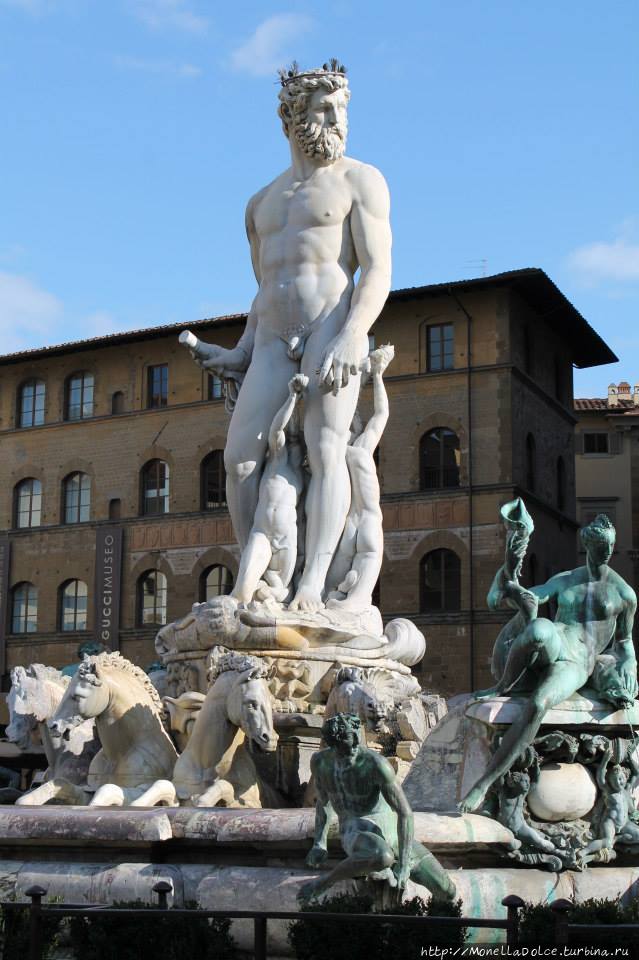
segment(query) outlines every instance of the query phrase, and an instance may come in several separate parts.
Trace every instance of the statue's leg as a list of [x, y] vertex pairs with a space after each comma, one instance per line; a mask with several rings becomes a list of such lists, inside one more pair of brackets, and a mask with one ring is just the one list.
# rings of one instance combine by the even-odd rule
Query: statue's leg
[[117, 785], [112, 783], [108, 783], [101, 786], [94, 795], [89, 806], [106, 807], [110, 807], [115, 806], [120, 807], [125, 805], [125, 797], [123, 789]]
[[258, 584], [270, 561], [272, 552], [270, 543], [264, 532], [252, 530], [242, 553], [238, 576], [231, 595], [241, 603], [248, 603], [252, 600]]
[[356, 582], [349, 592], [344, 608], [352, 607], [358, 609], [371, 604], [372, 593], [379, 576], [382, 564], [383, 534], [380, 515], [371, 511], [362, 517], [356, 538], [356, 549], [352, 567], [353, 571], [356, 575]]
[[168, 806], [178, 806], [179, 804], [174, 786], [172, 782], [168, 780], [157, 780], [139, 796], [130, 802], [130, 806], [135, 807], [151, 807], [160, 804]]
[[235, 806], [235, 795], [233, 787], [227, 780], [219, 779], [195, 799], [195, 806], [202, 807], [214, 807], [222, 803], [227, 807]]
[[435, 899], [453, 900], [456, 895], [456, 887], [448, 873], [441, 865], [435, 856], [418, 842], [413, 842], [413, 856], [415, 863], [410, 875], [414, 882], [426, 887], [431, 893]]
[[[302, 372], [309, 376], [309, 384], [305, 398], [304, 432], [311, 471], [311, 477], [306, 499], [306, 536], [305, 565], [296, 595], [288, 608], [312, 612], [323, 607], [322, 597], [328, 570], [344, 527], [350, 503], [350, 480], [346, 463], [346, 448], [349, 437], [349, 430], [357, 403], [360, 385], [360, 374], [350, 377], [348, 385], [340, 388], [337, 395], [318, 386], [317, 370], [321, 365], [326, 348], [338, 331], [333, 323], [327, 322], [308, 338], [302, 363]], [[367, 355], [366, 337], [362, 338], [362, 359]]]
[[[519, 722], [511, 724], [494, 755], [486, 772], [469, 792], [459, 805], [460, 812], [473, 812], [481, 806], [490, 787], [505, 773], [509, 770], [512, 764], [532, 742], [537, 733], [547, 711], [570, 696], [586, 682], [588, 674], [587, 669], [581, 665], [566, 661], [556, 661], [548, 666], [544, 676], [537, 688], [531, 695], [526, 704]], [[530, 626], [543, 622], [538, 620]]]
[[251, 363], [242, 384], [230, 423], [224, 455], [227, 480], [227, 501], [235, 533], [241, 548], [246, 546], [254, 519], [269, 430], [274, 417], [288, 396], [288, 381], [297, 371], [297, 364], [288, 358], [285, 343], [278, 337], [270, 341], [256, 344]]
[[304, 900], [316, 896], [341, 880], [368, 876], [374, 873], [378, 873], [391, 867], [395, 861], [395, 855], [384, 839], [377, 834], [366, 831], [359, 831], [350, 847], [350, 854], [328, 873], [304, 884], [300, 890], [299, 897]]
[[547, 666], [559, 657], [561, 650], [561, 642], [552, 621], [541, 619], [532, 622], [511, 644], [503, 673], [497, 684], [490, 688], [473, 693], [473, 699], [483, 699], [508, 693], [517, 683], [527, 669], [536, 666]]
[[63, 803], [74, 805], [86, 805], [88, 801], [88, 792], [81, 787], [61, 778], [55, 778], [24, 794], [16, 801], [16, 805], [32, 805], [36, 806], [43, 805], [54, 799]]

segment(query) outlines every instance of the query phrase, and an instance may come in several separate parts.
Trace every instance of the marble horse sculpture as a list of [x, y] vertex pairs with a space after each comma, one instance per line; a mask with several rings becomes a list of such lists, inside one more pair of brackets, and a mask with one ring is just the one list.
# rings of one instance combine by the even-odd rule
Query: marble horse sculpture
[[393, 770], [385, 758], [362, 745], [359, 732], [360, 719], [353, 715], [337, 714], [324, 722], [321, 732], [327, 748], [312, 755], [311, 766], [317, 794], [314, 843], [306, 859], [307, 866], [318, 868], [327, 858], [327, 838], [333, 815], [337, 814], [341, 843], [347, 857], [330, 871], [304, 884], [299, 893], [300, 900], [313, 899], [340, 880], [362, 878], [387, 882], [390, 886], [402, 891], [410, 879], [427, 887], [436, 898], [452, 900], [456, 892], [453, 882], [435, 857], [422, 845], [414, 840], [413, 813]]
[[[262, 754], [274, 755], [277, 745], [277, 736], [274, 730], [267, 669], [259, 659], [237, 653], [224, 652], [212, 667], [212, 684], [197, 715], [185, 748], [176, 763], [171, 780], [178, 798], [183, 802], [205, 807], [219, 805], [261, 807], [260, 779], [254, 762]], [[152, 786], [138, 801], [138, 805], [155, 805], [157, 797], [170, 790], [170, 785], [162, 782]]]
[[[475, 699], [521, 693], [526, 699], [521, 722], [511, 725], [491, 759], [487, 769], [461, 802], [462, 812], [476, 811], [483, 803], [489, 788], [501, 778], [536, 737], [546, 712], [575, 693], [592, 679], [600, 696], [621, 707], [631, 704], [637, 693], [637, 666], [632, 637], [637, 602], [635, 592], [608, 564], [615, 544], [615, 529], [607, 516], [599, 515], [579, 532], [586, 552], [586, 565], [557, 574], [544, 584], [525, 589], [518, 580], [533, 522], [519, 498], [501, 509], [507, 529], [505, 562], [496, 575], [488, 597], [489, 604], [493, 609], [504, 603], [519, 611], [498, 635], [493, 656], [493, 669], [498, 681], [493, 688], [474, 694]], [[558, 605], [554, 621], [538, 616], [538, 606], [552, 600]]]
[[86, 782], [90, 764], [100, 747], [93, 719], [88, 719], [70, 729], [68, 737], [55, 736], [46, 723], [53, 717], [68, 688], [70, 678], [55, 668], [35, 663], [27, 667], [17, 666], [11, 670], [11, 686], [7, 699], [10, 721], [6, 729], [6, 737], [24, 750], [30, 749], [34, 743], [34, 738], [38, 737], [44, 749], [48, 764], [45, 774], [45, 782], [60, 779], [79, 785]]
[[[115, 651], [85, 658], [78, 668], [48, 727], [53, 734], [65, 736], [66, 731], [94, 717], [101, 748], [90, 763], [86, 784], [76, 786], [58, 777], [20, 799], [21, 804], [40, 804], [52, 799], [62, 802], [103, 806], [116, 806], [131, 804], [156, 780], [170, 776], [177, 758], [176, 750], [162, 724], [162, 705], [158, 694], [146, 674]], [[155, 802], [174, 802], [174, 792], [170, 791]]]

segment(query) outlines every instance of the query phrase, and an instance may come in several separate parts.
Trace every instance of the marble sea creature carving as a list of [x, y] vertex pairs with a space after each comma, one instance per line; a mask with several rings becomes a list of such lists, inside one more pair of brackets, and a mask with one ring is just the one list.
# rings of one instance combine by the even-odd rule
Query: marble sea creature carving
[[70, 678], [56, 669], [42, 664], [34, 663], [25, 668], [19, 665], [11, 670], [11, 686], [7, 699], [10, 721], [6, 731], [7, 738], [24, 750], [30, 750], [37, 736], [44, 748], [48, 763], [44, 780], [49, 781], [61, 778], [78, 785], [86, 783], [89, 767], [100, 746], [93, 719], [88, 719], [70, 729], [66, 737], [58, 736], [47, 727], [47, 721], [53, 717], [69, 686]]
[[[494, 688], [475, 694], [476, 699], [510, 693], [525, 694], [526, 700], [521, 723], [511, 725], [485, 772], [462, 800], [459, 808], [467, 812], [477, 810], [483, 803], [489, 788], [510, 769], [515, 760], [536, 737], [546, 712], [585, 686], [594, 673], [598, 659], [603, 654], [613, 656], [615, 682], [629, 702], [637, 695], [637, 666], [632, 637], [632, 631], [637, 602], [634, 590], [608, 565], [615, 543], [615, 528], [604, 514], [579, 531], [586, 553], [586, 565], [557, 574], [544, 584], [525, 590], [517, 580], [522, 558], [522, 537], [519, 525], [525, 522], [522, 502], [518, 499], [502, 510], [508, 529], [505, 563], [497, 573], [489, 594], [489, 605], [496, 606], [504, 602], [520, 611], [501, 632], [496, 641], [493, 663], [500, 671]], [[552, 600], [558, 605], [554, 621], [537, 615], [537, 606]]]
[[456, 892], [453, 882], [434, 856], [414, 839], [413, 813], [393, 770], [385, 758], [363, 746], [360, 739], [360, 719], [352, 715], [337, 714], [324, 722], [322, 732], [327, 748], [312, 755], [311, 767], [317, 793], [314, 842], [306, 860], [308, 867], [320, 867], [328, 857], [327, 840], [332, 816], [337, 814], [341, 841], [346, 857], [330, 871], [303, 885], [299, 894], [301, 901], [316, 897], [338, 881], [355, 878], [383, 881], [402, 892], [409, 878], [427, 887], [436, 898], [452, 900]]
[[[90, 763], [86, 784], [77, 787], [64, 778], [56, 778], [21, 798], [20, 803], [39, 804], [54, 799], [69, 803], [108, 806], [134, 805], [136, 800], [154, 781], [171, 774], [177, 755], [175, 748], [163, 726], [161, 699], [145, 672], [115, 652], [86, 658], [80, 665], [48, 726], [53, 736], [65, 736], [67, 732], [87, 719], [94, 718], [101, 748]], [[157, 802], [174, 802], [173, 790], [159, 797]]]
[[374, 685], [366, 680], [365, 670], [355, 667], [342, 667], [337, 672], [333, 687], [328, 697], [324, 714], [326, 719], [339, 713], [359, 716], [362, 742], [366, 743], [366, 732], [379, 733], [383, 730], [393, 708], [392, 703], [380, 697]]

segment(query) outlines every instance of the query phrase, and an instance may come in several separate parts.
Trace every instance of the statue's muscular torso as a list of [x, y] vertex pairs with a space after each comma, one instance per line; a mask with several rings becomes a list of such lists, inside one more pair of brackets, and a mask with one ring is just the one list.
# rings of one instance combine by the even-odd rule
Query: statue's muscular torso
[[351, 235], [349, 219], [360, 174], [366, 165], [344, 157], [334, 163], [317, 167], [307, 180], [296, 180], [290, 168], [250, 200], [247, 215], [249, 234], [253, 231], [253, 254], [260, 287], [254, 306], [256, 313], [258, 339], [270, 340], [274, 336], [286, 338], [290, 331], [300, 328], [307, 334], [329, 316], [346, 318], [354, 285], [354, 274], [358, 266]]

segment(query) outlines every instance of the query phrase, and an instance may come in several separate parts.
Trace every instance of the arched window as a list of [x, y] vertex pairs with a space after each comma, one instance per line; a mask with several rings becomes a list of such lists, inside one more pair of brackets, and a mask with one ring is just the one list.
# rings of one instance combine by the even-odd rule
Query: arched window
[[559, 456], [557, 460], [556, 474], [557, 490], [557, 506], [559, 510], [563, 512], [566, 506], [566, 469], [563, 457]]
[[437, 549], [430, 552], [423, 557], [420, 564], [420, 612], [433, 613], [447, 611], [459, 611], [461, 606], [461, 562], [456, 553], [448, 549]]
[[536, 483], [536, 444], [533, 436], [529, 433], [526, 438], [525, 459], [525, 481], [527, 489], [534, 492]]
[[94, 379], [93, 374], [86, 372], [78, 372], [73, 374], [68, 378], [66, 386], [65, 409], [65, 416], [67, 420], [76, 420], [88, 418], [93, 416], [94, 402]]
[[20, 528], [36, 527], [40, 525], [41, 519], [42, 490], [40, 480], [33, 478], [25, 478], [15, 486], [15, 527]]
[[112, 394], [111, 401], [111, 411], [112, 415], [121, 414], [124, 410], [124, 395], [122, 391], [116, 391]]
[[63, 499], [64, 503], [63, 518], [64, 523], [74, 523], [85, 522], [90, 519], [91, 485], [90, 477], [86, 473], [76, 472], [65, 478], [63, 486]]
[[63, 584], [60, 589], [59, 624], [61, 631], [78, 631], [87, 629], [87, 601], [88, 593], [86, 583], [80, 580], [70, 580]]
[[44, 381], [33, 379], [23, 384], [20, 389], [19, 396], [19, 410], [18, 423], [20, 427], [30, 427], [43, 424], [45, 411], [45, 385]]
[[137, 621], [139, 626], [150, 625], [161, 625], [167, 622], [167, 578], [161, 571], [149, 570], [142, 575], [138, 582], [138, 602]]
[[420, 488], [424, 490], [458, 487], [460, 480], [460, 444], [458, 436], [450, 429], [443, 427], [436, 427], [421, 437], [420, 444]]
[[228, 594], [232, 591], [234, 584], [234, 580], [232, 572], [225, 565], [214, 565], [204, 571], [200, 579], [200, 602], [205, 602], [210, 600], [215, 597]]
[[223, 382], [221, 378], [215, 374], [209, 373], [207, 387], [207, 399], [212, 400], [223, 399]]
[[37, 613], [38, 591], [32, 583], [24, 581], [15, 585], [12, 591], [11, 628], [13, 633], [31, 633], [37, 631]]
[[143, 467], [142, 476], [142, 514], [147, 515], [157, 515], [169, 513], [169, 465], [161, 460], [155, 459], [150, 461]]
[[224, 463], [224, 455], [222, 450], [214, 450], [205, 457], [201, 466], [201, 510], [212, 510], [226, 505], [226, 475]]

